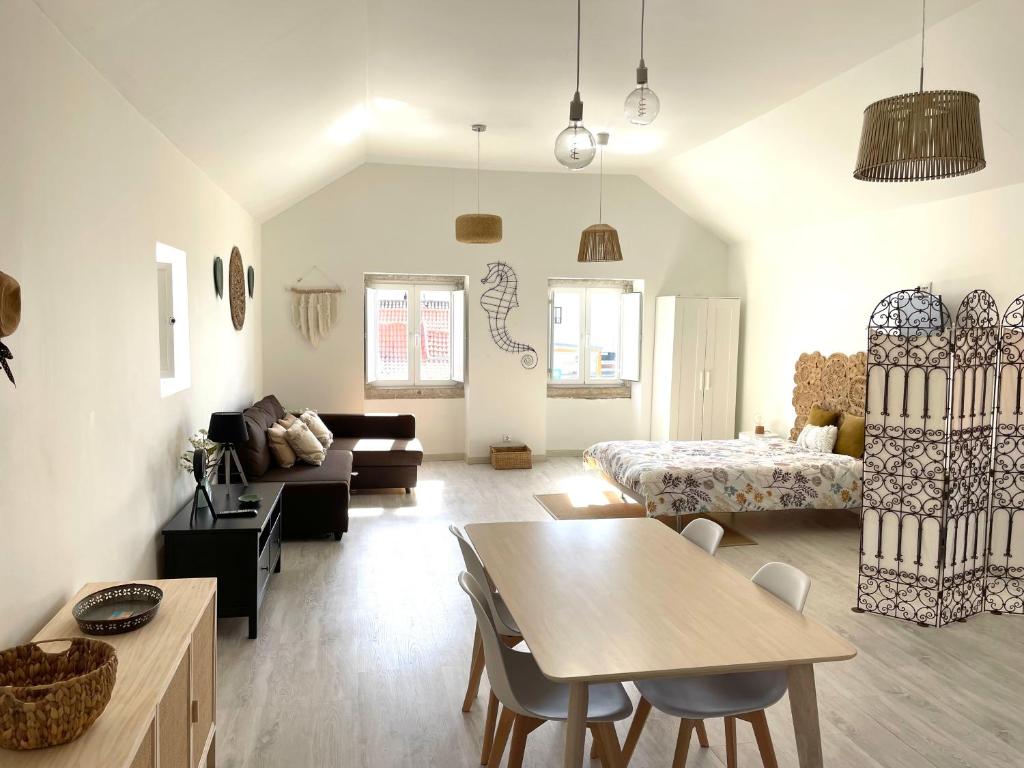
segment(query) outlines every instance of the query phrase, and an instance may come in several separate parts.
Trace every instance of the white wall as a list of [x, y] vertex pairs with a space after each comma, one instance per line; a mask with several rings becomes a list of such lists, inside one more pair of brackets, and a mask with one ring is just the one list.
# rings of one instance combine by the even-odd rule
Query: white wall
[[[266, 391], [277, 393], [286, 405], [373, 412], [409, 411], [417, 415], [419, 432], [428, 454], [466, 453], [469, 457], [485, 457], [488, 445], [506, 432], [529, 443], [535, 452], [581, 449], [598, 439], [647, 437], [649, 421], [649, 388], [654, 296], [664, 292], [719, 293], [726, 288], [727, 252], [725, 245], [634, 176], [605, 177], [605, 218], [619, 229], [625, 260], [615, 265], [589, 265], [576, 263], [580, 230], [596, 220], [598, 179], [594, 174], [485, 172], [482, 178], [483, 207], [504, 217], [504, 240], [497, 245], [461, 245], [454, 240], [454, 217], [475, 208], [475, 176], [469, 170], [366, 164], [264, 224], [262, 236], [265, 256], [264, 375]], [[428, 273], [466, 275], [469, 300], [469, 354], [465, 400], [365, 400], [363, 395], [362, 288], [364, 272]], [[586, 276], [645, 280], [645, 362], [642, 383], [631, 400], [586, 402], [546, 399], [547, 278]], [[316, 351], [290, 325], [286, 287], [315, 264], [348, 289], [341, 301], [340, 323]], [[534, 370], [523, 370], [517, 356], [500, 351], [489, 338], [485, 314], [478, 304], [488, 261], [508, 261], [518, 273], [520, 306], [508, 319], [513, 338], [536, 347], [541, 361]]]
[[[254, 220], [195, 167], [83, 60], [29, 0], [6, 0], [0, 4], [0, 102], [5, 106], [0, 134], [0, 269], [21, 281], [24, 305], [20, 329], [6, 341], [13, 351], [17, 389], [0, 376], [0, 469], [0, 648], [25, 640], [85, 581], [154, 577], [158, 572], [160, 527], [191, 494], [189, 482], [175, 467], [187, 435], [207, 421], [210, 411], [244, 406], [261, 388], [260, 301], [249, 304], [244, 331], [233, 330], [227, 302], [214, 299], [211, 275], [214, 254], [226, 259], [235, 244], [261, 277], [259, 230]], [[155, 260], [157, 240], [187, 251], [191, 330], [192, 388], [166, 399], [160, 398]]]
[[770, 428], [788, 434], [795, 416], [791, 405], [793, 366], [800, 352], [849, 353], [865, 350], [867, 319], [879, 300], [892, 291], [932, 282], [954, 317], [961, 300], [971, 289], [984, 288], [993, 294], [1004, 312], [1011, 300], [1024, 292], [1021, 244], [1024, 239], [1024, 184], [941, 201], [810, 226], [733, 247], [730, 288], [746, 297], [741, 336], [740, 429], [750, 429], [755, 413], [763, 414]]

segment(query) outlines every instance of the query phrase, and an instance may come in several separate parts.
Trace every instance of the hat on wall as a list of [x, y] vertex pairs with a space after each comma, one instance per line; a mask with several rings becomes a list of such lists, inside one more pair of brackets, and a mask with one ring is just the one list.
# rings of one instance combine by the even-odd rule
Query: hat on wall
[[10, 336], [17, 330], [21, 316], [21, 290], [18, 281], [5, 273], [0, 272], [0, 338]]
[[[21, 317], [21, 292], [19, 283], [12, 277], [0, 271], [0, 339], [11, 335], [17, 330]], [[8, 362], [13, 356], [8, 347], [0, 340], [0, 366], [11, 382], [16, 383]]]

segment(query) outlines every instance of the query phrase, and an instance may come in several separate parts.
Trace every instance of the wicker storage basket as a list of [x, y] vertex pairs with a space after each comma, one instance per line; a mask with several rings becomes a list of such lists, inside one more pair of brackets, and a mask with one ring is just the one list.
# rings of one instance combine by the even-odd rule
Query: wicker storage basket
[[[109, 701], [116, 678], [117, 660], [115, 649], [107, 643], [94, 639], [80, 637], [26, 644], [0, 652], [0, 747], [17, 750], [37, 749], [67, 743], [79, 737], [101, 714]], [[39, 646], [52, 642], [71, 642], [69, 649], [58, 653], [47, 653]]]
[[514, 469], [532, 469], [532, 451], [527, 445], [517, 444], [519, 445], [499, 445], [490, 447], [490, 456], [492, 467], [499, 470]]

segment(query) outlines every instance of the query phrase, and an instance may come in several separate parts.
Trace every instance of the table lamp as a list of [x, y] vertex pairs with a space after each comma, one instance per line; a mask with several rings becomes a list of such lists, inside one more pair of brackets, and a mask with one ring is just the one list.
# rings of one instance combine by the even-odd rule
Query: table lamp
[[249, 436], [242, 412], [216, 412], [211, 415], [208, 433], [208, 437], [211, 441], [222, 444], [224, 448], [223, 455], [226, 462], [226, 482], [231, 483], [231, 463], [233, 457], [237, 466], [243, 484], [249, 484], [236, 452], [235, 445], [247, 443]]

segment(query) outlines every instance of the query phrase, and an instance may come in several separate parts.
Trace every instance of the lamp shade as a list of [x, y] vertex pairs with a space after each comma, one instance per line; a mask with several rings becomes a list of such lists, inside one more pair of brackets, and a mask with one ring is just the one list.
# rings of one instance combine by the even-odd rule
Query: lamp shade
[[612, 227], [603, 223], [589, 226], [582, 231], [578, 256], [578, 262], [599, 262], [622, 261], [623, 258], [617, 231]]
[[247, 443], [249, 435], [242, 412], [216, 412], [211, 415], [208, 433], [209, 440], [217, 443], [233, 445]]
[[457, 242], [476, 244], [489, 244], [501, 242], [503, 234], [503, 225], [501, 216], [492, 214], [470, 213], [457, 216], [455, 223], [455, 233]]
[[969, 174], [986, 168], [979, 109], [979, 99], [975, 94], [963, 91], [937, 90], [905, 94], [883, 99], [868, 106], [865, 111], [860, 145], [854, 176], [858, 180], [882, 182], [932, 180]]

